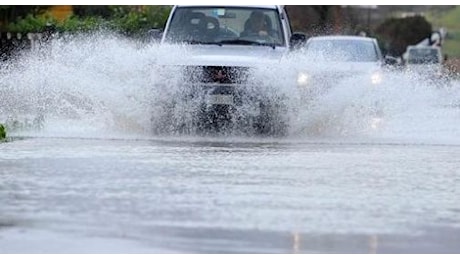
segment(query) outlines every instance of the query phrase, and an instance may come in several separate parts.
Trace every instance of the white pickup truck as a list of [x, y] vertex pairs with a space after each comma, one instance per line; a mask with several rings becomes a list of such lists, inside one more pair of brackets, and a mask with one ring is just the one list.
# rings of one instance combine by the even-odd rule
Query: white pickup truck
[[405, 66], [406, 64], [406, 72], [410, 73], [410, 75], [415, 77], [416, 79], [423, 80], [433, 83], [444, 84], [447, 76], [446, 72], [443, 66], [444, 59], [440, 47], [434, 46], [407, 46]]
[[[173, 7], [163, 31], [153, 30], [152, 35], [157, 36], [160, 41], [160, 46], [186, 46], [188, 56], [175, 61], [165, 60], [159, 61], [156, 69], [159, 75], [167, 75], [159, 82], [161, 91], [173, 93], [167, 98], [157, 100], [156, 105], [162, 112], [157, 112], [152, 120], [155, 130], [161, 132], [192, 133], [240, 130], [245, 133], [274, 135], [285, 134], [287, 129], [286, 106], [282, 93], [277, 91], [276, 86], [271, 87], [263, 86], [268, 82], [257, 78], [256, 68], [274, 66], [293, 49], [306, 41], [305, 35], [301, 33], [292, 33], [288, 17], [283, 6], [221, 6], [185, 5]], [[182, 80], [173, 87], [169, 76], [182, 74]]]

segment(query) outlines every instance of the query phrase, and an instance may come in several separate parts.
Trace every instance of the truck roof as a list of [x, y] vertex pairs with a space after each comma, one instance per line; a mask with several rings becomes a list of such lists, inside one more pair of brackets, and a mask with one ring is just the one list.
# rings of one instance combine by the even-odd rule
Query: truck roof
[[279, 5], [224, 5], [214, 4], [211, 4], [207, 5], [176, 5], [179, 7], [232, 7], [237, 8], [239, 7], [244, 8], [248, 7], [255, 8], [276, 9], [278, 8], [276, 7], [282, 7]]
[[373, 38], [361, 36], [347, 35], [326, 35], [324, 36], [316, 36], [309, 38], [312, 40], [348, 40], [352, 39], [355, 40], [368, 41], [372, 41], [375, 39]]
[[421, 46], [415, 45], [411, 45], [406, 48], [408, 49], [437, 49], [441, 50], [442, 49], [438, 46]]

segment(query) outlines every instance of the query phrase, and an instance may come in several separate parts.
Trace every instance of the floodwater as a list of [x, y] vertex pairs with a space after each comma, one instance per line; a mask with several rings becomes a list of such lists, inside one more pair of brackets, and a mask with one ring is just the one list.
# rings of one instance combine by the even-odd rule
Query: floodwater
[[[307, 142], [211, 140], [122, 140], [39, 138], [29, 138], [1, 144], [1, 181], [0, 251], [6, 253], [49, 252], [216, 252], [220, 253], [247, 252], [287, 253], [292, 252], [336, 253], [459, 252], [460, 232], [460, 176], [458, 171], [460, 146], [413, 144], [387, 144], [328, 142]], [[114, 239], [118, 246], [106, 247]]]
[[[459, 82], [453, 81], [449, 87], [437, 87], [392, 73], [384, 85], [370, 92], [360, 80], [344, 83], [292, 120], [289, 134], [284, 137], [239, 136], [234, 134], [211, 136], [184, 135], [160, 136], [149, 131], [151, 114], [158, 113], [147, 108], [159, 93], [148, 87], [155, 74], [145, 68], [153, 62], [146, 57], [156, 54], [155, 48], [144, 48], [115, 37], [82, 39], [59, 43], [47, 55], [28, 53], [2, 70], [1, 112], [6, 120], [19, 119], [8, 141], [0, 144], [0, 253], [459, 253], [460, 235], [460, 103]], [[366, 107], [379, 103], [378, 117]], [[43, 116], [35, 125], [36, 114]]]

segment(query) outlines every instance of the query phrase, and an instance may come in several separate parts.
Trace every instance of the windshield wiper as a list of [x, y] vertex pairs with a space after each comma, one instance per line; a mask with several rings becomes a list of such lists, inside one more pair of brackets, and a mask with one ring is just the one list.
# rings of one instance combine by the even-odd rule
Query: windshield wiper
[[216, 45], [221, 46], [224, 44], [235, 44], [248, 45], [267, 46], [272, 47], [274, 50], [276, 46], [275, 43], [270, 43], [254, 41], [237, 38], [238, 39], [223, 40], [215, 42], [214, 41], [206, 42], [208, 41], [189, 40], [185, 40], [182, 42], [189, 44], [196, 45], [194, 44], [201, 45]]
[[215, 45], [222, 46], [222, 43], [218, 42], [209, 42], [205, 41], [191, 40], [185, 40], [182, 42], [186, 42], [184, 43], [195, 45], [193, 44], [206, 45]]
[[223, 44], [236, 44], [249, 45], [268, 46], [273, 48], [274, 50], [276, 46], [274, 43], [270, 43], [254, 41], [237, 38], [236, 39], [224, 40], [216, 42], [216, 43]]

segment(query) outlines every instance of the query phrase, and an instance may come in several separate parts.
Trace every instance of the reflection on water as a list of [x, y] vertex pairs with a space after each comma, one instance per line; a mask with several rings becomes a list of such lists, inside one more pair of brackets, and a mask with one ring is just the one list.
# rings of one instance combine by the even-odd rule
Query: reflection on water
[[369, 253], [373, 253], [373, 254], [377, 253], [378, 247], [378, 236], [376, 235], [371, 235], [369, 238]]
[[299, 247], [300, 242], [300, 238], [301, 238], [299, 234], [300, 233], [294, 232], [293, 235], [293, 253], [299, 253], [300, 251], [300, 245]]

